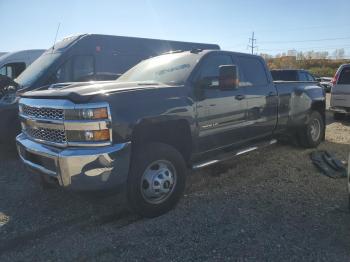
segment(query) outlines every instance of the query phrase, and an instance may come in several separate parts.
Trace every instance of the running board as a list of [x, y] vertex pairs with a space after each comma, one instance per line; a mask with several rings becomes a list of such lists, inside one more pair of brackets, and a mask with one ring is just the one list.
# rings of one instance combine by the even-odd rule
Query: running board
[[211, 159], [207, 161], [198, 163], [193, 165], [192, 168], [193, 170], [198, 169], [212, 165], [223, 161], [227, 160], [236, 156], [242, 155], [255, 150], [260, 149], [273, 144], [277, 143], [277, 140], [275, 139], [272, 140], [268, 142], [260, 143], [251, 147], [246, 148], [242, 150], [237, 151], [233, 151], [229, 153], [222, 154], [217, 157], [217, 159]]

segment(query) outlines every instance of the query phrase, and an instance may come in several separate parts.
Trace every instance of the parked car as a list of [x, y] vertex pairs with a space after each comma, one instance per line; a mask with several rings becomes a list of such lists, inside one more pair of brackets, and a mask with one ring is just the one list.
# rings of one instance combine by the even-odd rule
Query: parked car
[[331, 92], [330, 110], [333, 111], [334, 117], [335, 119], [339, 119], [346, 115], [350, 115], [350, 64], [345, 64], [340, 66], [335, 75], [332, 81], [333, 86]]
[[45, 50], [36, 49], [34, 50], [25, 50], [8, 53], [5, 54], [0, 57], [0, 75], [3, 75], [13, 79], [17, 78], [26, 68], [40, 56], [42, 55]]
[[173, 208], [183, 194], [188, 168], [197, 169], [273, 144], [281, 137], [296, 137], [303, 147], [317, 147], [325, 137], [325, 97], [321, 87], [305, 82], [274, 82], [263, 59], [259, 56], [215, 50], [195, 50], [162, 55], [144, 61], [127, 71], [115, 82], [91, 85], [77, 84], [60, 89], [25, 92], [19, 102], [22, 133], [16, 138], [19, 155], [23, 162], [47, 183], [78, 191], [124, 188], [131, 207], [138, 213], [147, 217], [158, 216]]
[[2, 125], [0, 127], [0, 142], [14, 142], [15, 136], [20, 132], [20, 125], [17, 117], [18, 113], [17, 96], [15, 92], [6, 92], [15, 90], [19, 93], [39, 88], [43, 89], [52, 86], [58, 87], [67, 86], [58, 83], [114, 80], [127, 70], [142, 60], [167, 52], [176, 50], [207, 49], [220, 49], [219, 45], [151, 39], [91, 34], [85, 34], [65, 38], [49, 49], [17, 78], [15, 79], [15, 83], [0, 93], [0, 112]]

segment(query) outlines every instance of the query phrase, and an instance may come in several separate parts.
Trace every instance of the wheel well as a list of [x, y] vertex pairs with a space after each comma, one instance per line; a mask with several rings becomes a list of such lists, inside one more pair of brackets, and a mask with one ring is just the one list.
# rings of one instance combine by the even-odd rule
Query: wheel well
[[326, 118], [325, 115], [325, 101], [317, 101], [312, 104], [311, 109], [312, 111], [316, 111], [320, 113], [322, 116], [324, 121], [324, 123]]
[[135, 127], [132, 137], [133, 148], [136, 148], [143, 144], [153, 142], [158, 142], [167, 144], [172, 146], [180, 152], [184, 158], [187, 164], [189, 163], [191, 155], [192, 149], [192, 140], [190, 128], [188, 122], [185, 120], [175, 120], [173, 121], [169, 121], [158, 123], [141, 123]]
[[[311, 111], [316, 111], [320, 113], [323, 119], [324, 124], [326, 127], [326, 106], [325, 101], [317, 101], [312, 104]], [[323, 140], [324, 141], [325, 139], [325, 133], [324, 131]]]

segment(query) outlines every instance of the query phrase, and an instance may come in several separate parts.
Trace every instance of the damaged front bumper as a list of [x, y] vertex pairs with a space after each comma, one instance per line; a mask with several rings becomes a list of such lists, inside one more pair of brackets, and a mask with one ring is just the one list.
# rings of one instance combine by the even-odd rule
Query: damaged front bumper
[[57, 184], [63, 187], [78, 191], [113, 189], [125, 183], [127, 179], [129, 168], [131, 149], [131, 144], [130, 142], [101, 147], [85, 148], [57, 148], [32, 141], [24, 134], [19, 134], [16, 139], [18, 152], [21, 159], [27, 167], [35, 173], [48, 177], [52, 180], [57, 181]]

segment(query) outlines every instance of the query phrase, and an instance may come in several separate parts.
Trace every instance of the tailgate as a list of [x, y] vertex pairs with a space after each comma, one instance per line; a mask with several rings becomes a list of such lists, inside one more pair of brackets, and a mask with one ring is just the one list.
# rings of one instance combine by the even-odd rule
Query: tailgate
[[344, 85], [340, 84], [336, 84], [332, 89], [331, 102], [331, 107], [350, 107], [350, 84]]

